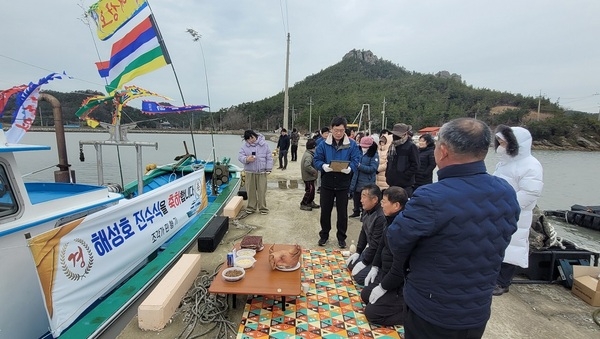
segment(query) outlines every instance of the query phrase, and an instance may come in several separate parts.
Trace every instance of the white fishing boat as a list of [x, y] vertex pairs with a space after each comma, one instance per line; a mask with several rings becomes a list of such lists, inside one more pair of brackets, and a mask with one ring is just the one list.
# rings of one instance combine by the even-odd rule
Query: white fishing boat
[[[141, 180], [131, 183], [121, 192], [113, 192], [112, 188], [100, 185], [68, 182], [25, 182], [15, 157], [17, 152], [33, 152], [29, 160], [35, 159], [35, 151], [49, 150], [50, 146], [38, 145], [9, 144], [6, 140], [4, 132], [0, 130], [0, 254], [3, 259], [0, 263], [0, 303], [5, 311], [0, 318], [0, 338], [28, 338], [57, 337], [67, 329], [66, 337], [82, 338], [94, 336], [105, 328], [172, 265], [193, 243], [201, 231], [237, 191], [240, 181], [240, 169], [234, 165], [205, 163], [188, 154], [179, 157], [177, 162], [157, 167], [144, 174]], [[86, 316], [94, 317], [94, 321], [86, 321]], [[137, 141], [130, 146], [142, 146]], [[119, 144], [110, 140], [107, 144]]]

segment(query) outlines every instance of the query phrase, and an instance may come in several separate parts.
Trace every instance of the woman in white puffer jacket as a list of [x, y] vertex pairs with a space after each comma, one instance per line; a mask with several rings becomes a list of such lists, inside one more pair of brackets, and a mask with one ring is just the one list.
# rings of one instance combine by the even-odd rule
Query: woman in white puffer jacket
[[495, 148], [499, 158], [494, 175], [505, 179], [515, 189], [521, 210], [518, 223], [518, 229], [512, 236], [511, 241], [506, 250], [505, 255], [497, 281], [497, 285], [494, 291], [494, 295], [500, 295], [508, 291], [517, 266], [527, 268], [529, 255], [529, 231], [531, 226], [533, 214], [532, 210], [535, 206], [543, 188], [543, 167], [531, 153], [532, 138], [530, 133], [527, 129], [520, 127], [510, 127], [500, 124], [496, 129]]

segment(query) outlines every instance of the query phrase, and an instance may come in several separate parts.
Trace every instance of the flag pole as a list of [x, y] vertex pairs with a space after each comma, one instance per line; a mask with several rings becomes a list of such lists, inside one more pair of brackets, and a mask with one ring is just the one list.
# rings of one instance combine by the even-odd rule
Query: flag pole
[[[184, 97], [178, 77], [173, 63], [171, 60], [159, 27], [154, 18], [154, 15], [149, 1], [147, 0], [146, 1], [151, 14], [150, 18], [151, 18], [152, 23], [156, 29], [158, 41], [160, 45], [167, 63], [170, 64], [173, 72], [180, 95], [184, 106], [186, 106], [185, 98]], [[194, 112], [191, 112], [190, 133], [192, 139], [192, 143], [194, 152], [194, 156], [197, 156], [196, 147], [193, 129], [194, 129]]]

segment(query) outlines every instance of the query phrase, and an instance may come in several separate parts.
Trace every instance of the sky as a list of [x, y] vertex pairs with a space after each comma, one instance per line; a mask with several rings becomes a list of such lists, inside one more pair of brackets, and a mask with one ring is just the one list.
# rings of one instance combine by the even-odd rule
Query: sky
[[[465, 83], [471, 86], [536, 97], [541, 96], [568, 109], [597, 113], [600, 109], [600, 46], [598, 42], [600, 1], [516, 0], [493, 1], [471, 0], [452, 1], [440, 0], [407, 1], [403, 0], [295, 0], [149, 0], [150, 4], [172, 60], [173, 64], [137, 78], [129, 83], [172, 98], [172, 105], [211, 105], [211, 112], [246, 102], [259, 101], [283, 91], [285, 86], [287, 34], [290, 33], [289, 86], [337, 63], [352, 49], [369, 50], [378, 57], [415, 72], [433, 74], [443, 70], [460, 75]], [[101, 42], [82, 20], [83, 8], [88, 8], [94, 1], [71, 0], [4, 1], [0, 13], [0, 24], [3, 34], [0, 44], [0, 90], [34, 81], [52, 72], [65, 72], [74, 79], [54, 80], [42, 89], [68, 92], [89, 89], [104, 92], [104, 80], [99, 77], [94, 62], [108, 59], [113, 40]], [[187, 27], [194, 29], [203, 37], [196, 43], [186, 31]], [[381, 106], [383, 95], [369, 103], [374, 108]]]

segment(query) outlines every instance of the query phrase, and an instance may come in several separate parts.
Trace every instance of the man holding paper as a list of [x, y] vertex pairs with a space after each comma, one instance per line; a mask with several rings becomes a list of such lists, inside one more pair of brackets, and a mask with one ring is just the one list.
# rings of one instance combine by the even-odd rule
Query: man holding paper
[[319, 234], [320, 238], [318, 242], [318, 246], [325, 246], [331, 229], [331, 215], [334, 203], [337, 211], [337, 230], [336, 235], [340, 249], [346, 247], [346, 234], [348, 222], [348, 193], [353, 174], [357, 169], [362, 153], [355, 141], [349, 138], [345, 133], [348, 121], [343, 117], [334, 117], [331, 122], [330, 134], [324, 141], [318, 144], [314, 157], [315, 167], [321, 171], [321, 190], [320, 199], [321, 211], [320, 220], [321, 230]]

